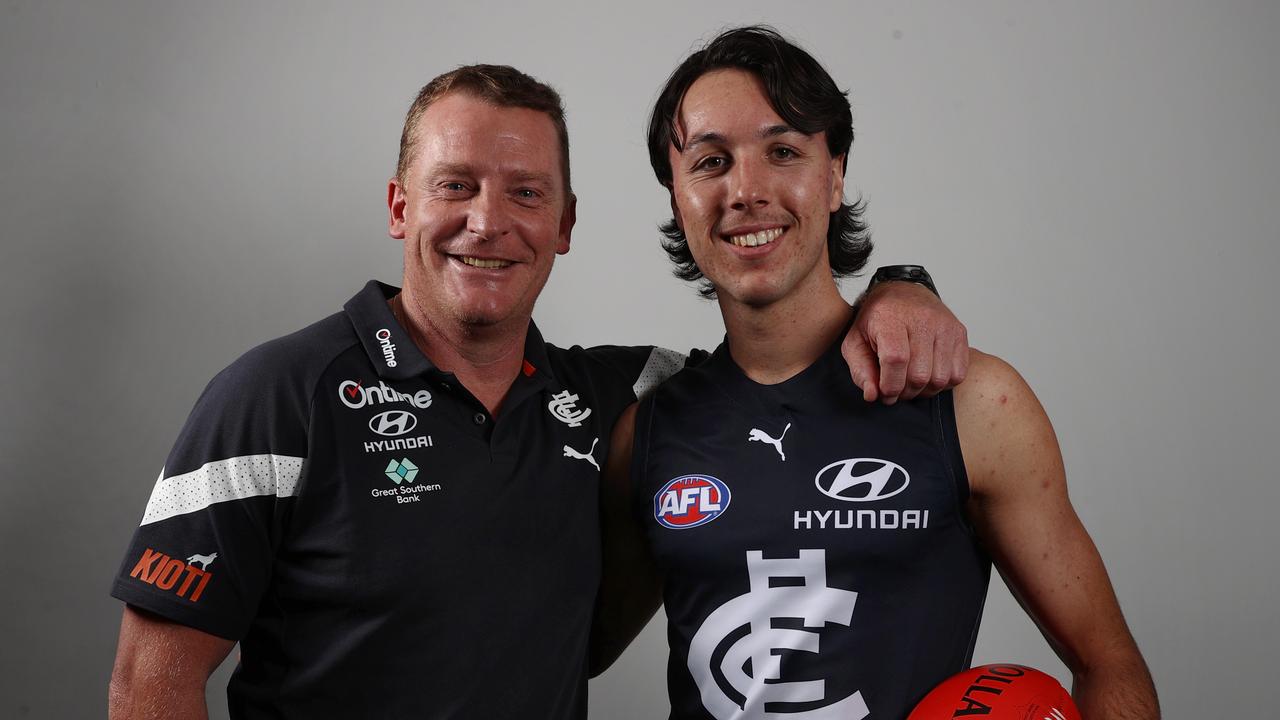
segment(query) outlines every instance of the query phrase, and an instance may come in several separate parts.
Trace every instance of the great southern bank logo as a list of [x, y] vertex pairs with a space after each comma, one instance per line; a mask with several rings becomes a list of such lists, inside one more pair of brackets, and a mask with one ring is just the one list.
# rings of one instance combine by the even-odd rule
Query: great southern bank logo
[[818, 472], [815, 478], [815, 484], [822, 493], [837, 500], [856, 502], [869, 502], [890, 498], [904, 491], [911, 480], [905, 469], [894, 463], [876, 458], [854, 458], [831, 463]]
[[725, 512], [730, 504], [731, 494], [727, 485], [719, 479], [706, 475], [685, 475], [669, 481], [654, 497], [654, 512], [656, 521], [663, 526], [672, 529], [688, 529], [709, 523]]
[[396, 460], [392, 459], [388, 464], [383, 473], [387, 479], [394, 483], [395, 487], [377, 487], [371, 488], [371, 496], [375, 498], [394, 498], [396, 505], [422, 502], [422, 495], [442, 490], [442, 485], [428, 482], [415, 483], [419, 476], [420, 471], [417, 465], [407, 458]]

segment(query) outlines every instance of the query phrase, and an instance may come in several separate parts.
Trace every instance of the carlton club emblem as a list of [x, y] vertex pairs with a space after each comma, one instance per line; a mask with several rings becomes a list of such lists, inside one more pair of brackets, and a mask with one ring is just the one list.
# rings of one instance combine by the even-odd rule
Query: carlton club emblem
[[578, 409], [576, 404], [579, 399], [578, 395], [566, 390], [553, 395], [547, 406], [553, 417], [565, 423], [570, 427], [579, 427], [585, 419], [591, 415], [591, 408]]
[[[708, 615], [691, 640], [686, 666], [696, 681], [704, 708], [717, 720], [759, 719], [820, 720], [862, 720], [871, 714], [860, 690], [841, 698], [828, 698], [825, 679], [798, 679], [786, 678], [785, 651], [820, 653], [819, 633], [828, 623], [850, 626], [858, 593], [828, 586], [824, 549], [801, 549], [796, 557], [764, 558], [761, 550], [746, 551], [749, 591], [729, 600]], [[805, 709], [777, 711], [777, 704], [805, 703]], [[801, 621], [780, 626], [774, 620]]]

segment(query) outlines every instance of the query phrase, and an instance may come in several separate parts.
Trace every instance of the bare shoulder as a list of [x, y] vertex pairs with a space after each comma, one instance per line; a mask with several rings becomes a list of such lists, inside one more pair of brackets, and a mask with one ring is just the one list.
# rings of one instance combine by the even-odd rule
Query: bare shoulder
[[966, 412], [989, 412], [1004, 413], [1012, 402], [1015, 410], [1018, 404], [1035, 398], [1026, 382], [1014, 367], [995, 355], [972, 349], [970, 353], [970, 364], [966, 381], [955, 388], [954, 392], [958, 413], [963, 405]]
[[956, 419], [967, 473], [975, 496], [1001, 489], [1010, 481], [1025, 477], [1024, 473], [1035, 468], [1060, 468], [1060, 453], [1054, 431], [1042, 406], [1032, 390], [1017, 370], [999, 357], [973, 349], [968, 379], [954, 390]]

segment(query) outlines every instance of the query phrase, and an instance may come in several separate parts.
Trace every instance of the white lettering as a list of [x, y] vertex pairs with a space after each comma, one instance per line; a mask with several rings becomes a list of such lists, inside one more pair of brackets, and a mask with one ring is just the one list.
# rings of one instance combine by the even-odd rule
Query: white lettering
[[433, 441], [430, 435], [415, 437], [368, 441], [364, 442], [364, 451], [367, 453], [409, 449], [415, 449], [433, 447]]
[[365, 388], [360, 382], [348, 380], [340, 383], [338, 390], [339, 398], [345, 406], [354, 409], [359, 409], [369, 405], [403, 402], [420, 409], [427, 409], [432, 403], [431, 394], [426, 390], [420, 390], [411, 395], [406, 393], [402, 393], [380, 381], [377, 386]]
[[662, 495], [659, 504], [658, 515], [663, 516], [670, 514], [682, 515], [686, 514], [691, 506], [698, 505], [703, 512], [712, 512], [722, 510], [719, 502], [713, 501], [711, 495], [713, 488], [706, 486], [701, 487], [687, 487], [669, 490]]
[[812, 511], [805, 511], [805, 514], [802, 516], [800, 511], [794, 511], [794, 524], [793, 529], [800, 530], [802, 521], [805, 529], [812, 529]]
[[708, 512], [721, 510], [720, 502], [713, 502], [711, 496], [712, 488], [708, 486], [699, 488], [700, 504], [701, 509]]
[[[891, 509], [877, 510], [809, 510], [793, 512], [793, 529], [820, 530], [831, 528], [838, 529], [866, 529], [899, 530], [928, 529], [929, 525], [929, 509], [895, 510]], [[670, 504], [672, 511], [676, 509], [677, 502], [673, 497]]]
[[825, 511], [817, 511], [816, 513], [819, 525], [819, 528], [825, 528], [827, 521], [833, 513], [830, 509]]
[[393, 368], [397, 366], [395, 355], [396, 346], [390, 342], [391, 333], [388, 329], [384, 328], [377, 331], [375, 335], [382, 349], [384, 360], [388, 366]]

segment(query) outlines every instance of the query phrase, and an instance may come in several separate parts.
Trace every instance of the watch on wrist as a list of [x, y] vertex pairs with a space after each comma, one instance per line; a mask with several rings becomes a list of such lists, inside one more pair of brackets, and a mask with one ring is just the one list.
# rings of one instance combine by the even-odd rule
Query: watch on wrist
[[931, 277], [925, 268], [919, 265], [892, 265], [879, 267], [873, 275], [868, 286], [868, 291], [878, 283], [890, 281], [901, 281], [910, 282], [922, 285], [939, 297], [941, 297]]

